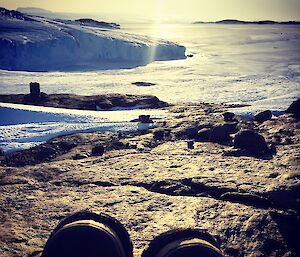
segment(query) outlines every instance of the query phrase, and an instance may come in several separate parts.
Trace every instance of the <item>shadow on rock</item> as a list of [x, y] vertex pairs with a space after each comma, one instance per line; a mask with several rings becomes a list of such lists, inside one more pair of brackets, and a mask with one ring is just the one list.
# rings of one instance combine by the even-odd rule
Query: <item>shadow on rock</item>
[[286, 242], [288, 247], [292, 252], [292, 256], [297, 257], [295, 256], [300, 256], [299, 232], [300, 230], [300, 220], [299, 215], [286, 213], [283, 213], [275, 211], [270, 213], [271, 216], [273, 220], [277, 223], [279, 231], [284, 238]]

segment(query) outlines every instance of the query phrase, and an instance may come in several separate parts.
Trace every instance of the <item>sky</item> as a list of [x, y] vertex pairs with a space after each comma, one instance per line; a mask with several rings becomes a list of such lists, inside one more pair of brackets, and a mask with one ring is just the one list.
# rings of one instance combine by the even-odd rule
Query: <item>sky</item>
[[98, 13], [109, 14], [113, 18], [125, 17], [132, 18], [166, 21], [170, 20], [187, 21], [214, 21], [224, 19], [259, 20], [263, 20], [267, 19], [280, 21], [285, 20], [300, 20], [300, 0], [86, 0], [82, 1], [74, 0], [1, 0], [0, 6], [10, 9], [15, 9], [18, 7], [36, 7], [45, 9], [56, 12], [81, 13]]

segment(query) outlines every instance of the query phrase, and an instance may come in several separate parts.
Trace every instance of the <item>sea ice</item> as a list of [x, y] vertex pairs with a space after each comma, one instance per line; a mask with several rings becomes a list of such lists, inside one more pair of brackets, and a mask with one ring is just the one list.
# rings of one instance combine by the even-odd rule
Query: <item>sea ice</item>
[[0, 148], [6, 152], [10, 152], [29, 148], [55, 137], [70, 134], [82, 132], [111, 131], [109, 132], [126, 132], [144, 130], [154, 126], [153, 124], [141, 124], [137, 122], [129, 122], [135, 119], [142, 114], [147, 114], [154, 118], [162, 118], [166, 116], [166, 111], [160, 110], [133, 110], [111, 111], [98, 112], [94, 111], [84, 111], [45, 107], [29, 106], [13, 104], [0, 103]]

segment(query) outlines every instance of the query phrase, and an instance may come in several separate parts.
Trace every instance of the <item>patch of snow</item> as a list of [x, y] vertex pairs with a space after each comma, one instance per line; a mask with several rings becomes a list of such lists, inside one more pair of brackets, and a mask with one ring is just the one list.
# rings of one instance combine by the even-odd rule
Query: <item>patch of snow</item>
[[6, 152], [10, 152], [19, 150], [29, 148], [47, 141], [52, 138], [63, 135], [84, 132], [108, 131], [113, 132], [125, 132], [145, 130], [155, 126], [152, 124], [142, 124], [130, 121], [142, 114], [147, 114], [154, 118], [162, 118], [166, 116], [166, 111], [160, 110], [138, 110], [116, 111], [108, 111], [102, 112], [90, 111], [70, 110], [57, 108], [32, 106], [13, 104], [0, 103], [0, 148]]

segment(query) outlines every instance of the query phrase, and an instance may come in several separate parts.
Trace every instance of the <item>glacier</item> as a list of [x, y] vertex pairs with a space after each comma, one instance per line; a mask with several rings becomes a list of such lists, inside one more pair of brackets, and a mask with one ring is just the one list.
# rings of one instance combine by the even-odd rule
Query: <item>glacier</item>
[[185, 47], [169, 41], [141, 35], [136, 35], [118, 30], [88, 25], [69, 20], [53, 19], [37, 16], [23, 14], [19, 12], [11, 11], [1, 8], [0, 17], [0, 69], [12, 71], [67, 71], [78, 70], [109, 69], [132, 68], [139, 66], [148, 64], [154, 61], [159, 61], [185, 59]]

